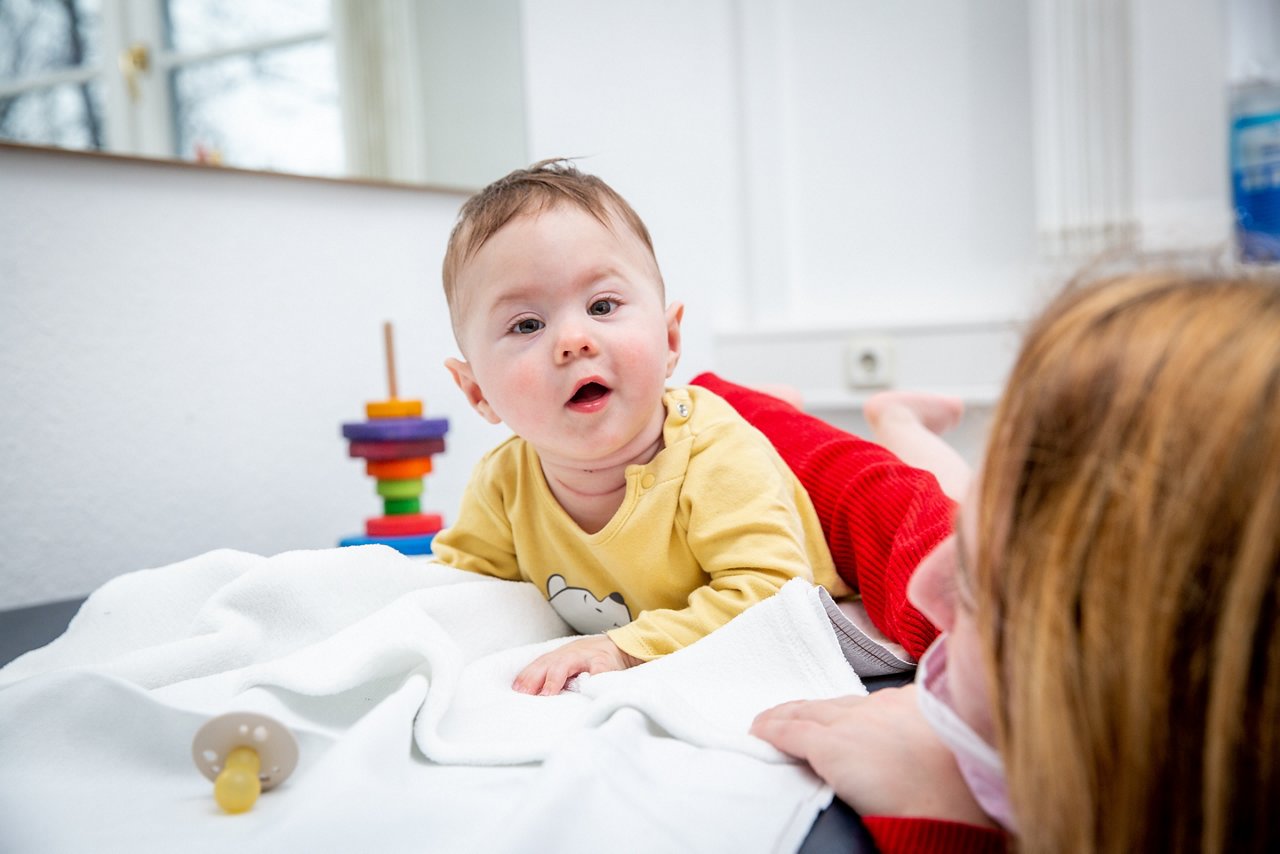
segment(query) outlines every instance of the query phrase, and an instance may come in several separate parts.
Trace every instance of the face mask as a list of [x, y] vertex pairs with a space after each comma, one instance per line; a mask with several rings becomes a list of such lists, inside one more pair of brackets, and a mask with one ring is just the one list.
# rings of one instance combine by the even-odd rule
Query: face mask
[[918, 702], [923, 715], [937, 734], [953, 753], [965, 781], [981, 808], [1007, 830], [1013, 832], [1016, 828], [1009, 802], [1002, 761], [996, 751], [977, 734], [953, 709], [946, 681], [946, 633], [938, 637], [920, 659], [916, 676]]

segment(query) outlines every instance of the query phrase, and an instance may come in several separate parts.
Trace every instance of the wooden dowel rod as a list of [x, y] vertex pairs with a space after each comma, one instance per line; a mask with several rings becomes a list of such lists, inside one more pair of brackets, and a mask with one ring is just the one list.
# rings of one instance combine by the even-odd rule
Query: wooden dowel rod
[[389, 399], [395, 400], [398, 396], [397, 391], [393, 336], [393, 328], [390, 321], [385, 321], [384, 326], [384, 342], [389, 393]]

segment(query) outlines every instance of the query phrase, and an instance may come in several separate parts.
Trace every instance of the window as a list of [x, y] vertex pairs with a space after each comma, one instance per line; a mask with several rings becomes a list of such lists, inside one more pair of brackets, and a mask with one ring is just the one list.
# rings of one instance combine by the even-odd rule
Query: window
[[28, 143], [220, 163], [247, 168], [339, 175], [344, 172], [341, 112], [328, 0], [0, 0], [0, 137]]
[[98, 150], [106, 148], [100, 70], [101, 25], [99, 3], [94, 0], [68, 0], [64, 2], [41, 2], [37, 0], [0, 0], [0, 137], [19, 141]]

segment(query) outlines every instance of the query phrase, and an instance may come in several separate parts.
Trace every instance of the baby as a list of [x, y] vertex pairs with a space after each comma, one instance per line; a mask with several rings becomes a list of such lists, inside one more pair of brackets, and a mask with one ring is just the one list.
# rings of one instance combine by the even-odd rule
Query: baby
[[464, 494], [456, 522], [433, 541], [435, 560], [462, 569], [535, 584], [569, 625], [584, 636], [534, 660], [517, 675], [512, 687], [527, 694], [556, 694], [576, 675], [624, 669], [686, 647], [797, 577], [823, 585], [836, 597], [852, 592], [835, 570], [810, 498], [767, 440], [718, 396], [700, 387], [666, 388], [680, 356], [682, 304], [667, 302], [648, 230], [630, 206], [604, 182], [559, 159], [515, 171], [467, 200], [448, 242], [442, 277], [461, 358], [445, 364], [472, 407], [490, 423], [504, 423], [516, 434], [481, 459]]

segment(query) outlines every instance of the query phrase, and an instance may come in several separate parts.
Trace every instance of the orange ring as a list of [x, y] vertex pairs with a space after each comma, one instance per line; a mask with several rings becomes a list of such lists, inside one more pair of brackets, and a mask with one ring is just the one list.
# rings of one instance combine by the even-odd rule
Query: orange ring
[[393, 398], [387, 400], [372, 402], [368, 402], [365, 407], [367, 418], [372, 419], [388, 418], [421, 417], [423, 410], [423, 404], [421, 400], [412, 400]]
[[419, 457], [393, 460], [367, 461], [366, 472], [368, 476], [380, 479], [389, 479], [393, 480], [402, 479], [420, 478], [432, 472], [432, 463], [430, 457]]

